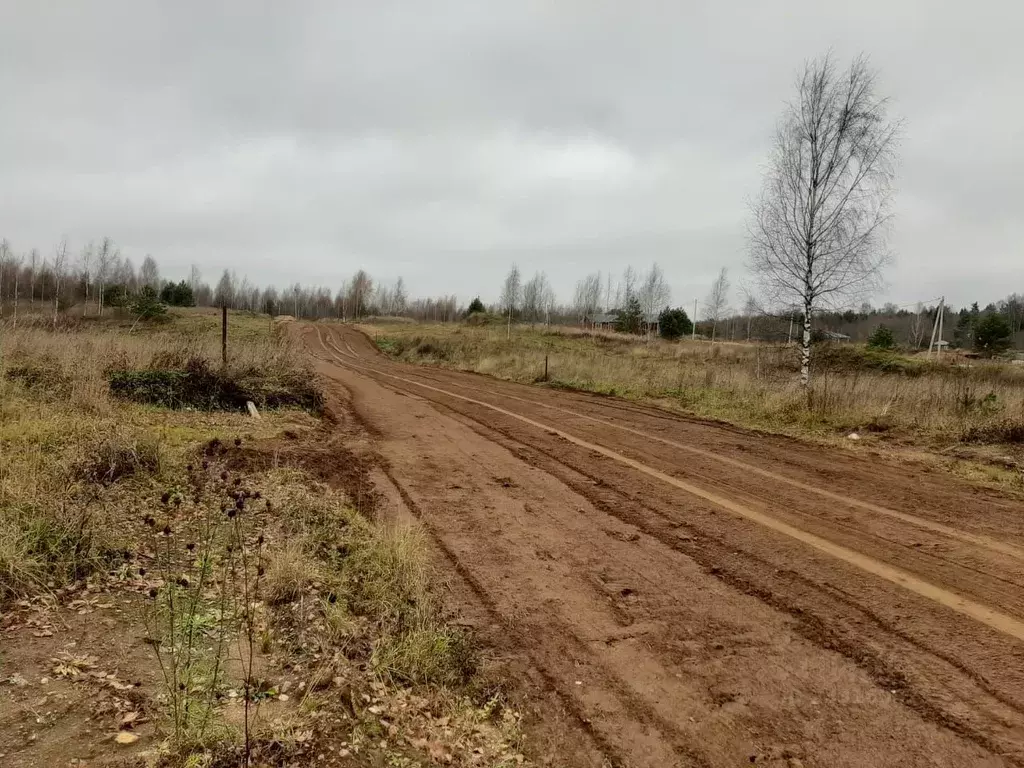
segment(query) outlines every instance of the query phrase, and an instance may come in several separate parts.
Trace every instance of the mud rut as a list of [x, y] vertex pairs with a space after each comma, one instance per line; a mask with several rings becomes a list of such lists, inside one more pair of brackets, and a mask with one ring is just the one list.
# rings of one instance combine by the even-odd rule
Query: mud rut
[[942, 475], [686, 418], [619, 400], [517, 385], [471, 374], [399, 364], [384, 358], [364, 335], [350, 328], [308, 325], [298, 330], [339, 402], [365, 427], [390, 481], [426, 527], [511, 647], [571, 713], [574, 722], [555, 764], [645, 766], [819, 765], [823, 766], [1024, 765], [1024, 505]]

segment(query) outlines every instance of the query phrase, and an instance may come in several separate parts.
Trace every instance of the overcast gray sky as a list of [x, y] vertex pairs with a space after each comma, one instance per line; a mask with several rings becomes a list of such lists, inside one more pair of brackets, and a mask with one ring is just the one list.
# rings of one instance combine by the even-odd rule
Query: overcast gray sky
[[337, 285], [360, 266], [386, 281], [402, 274], [415, 295], [444, 293], [495, 298], [509, 263], [547, 272], [563, 299], [583, 273], [660, 262], [679, 304], [704, 295], [721, 265], [743, 279], [745, 202], [757, 192], [772, 132], [802, 61], [831, 49], [843, 62], [863, 50], [880, 72], [880, 88], [906, 123], [887, 292], [875, 299], [908, 302], [945, 293], [953, 303], [993, 300], [1024, 288], [1024, 108], [1022, 104], [1024, 3], [948, 0], [665, 2], [583, 0], [282, 2], [4, 0], [0, 9], [0, 230], [17, 249], [48, 248], [64, 233], [76, 247], [109, 233], [137, 263], [149, 251], [168, 276], [184, 276], [193, 261], [212, 279], [226, 266], [259, 282]]

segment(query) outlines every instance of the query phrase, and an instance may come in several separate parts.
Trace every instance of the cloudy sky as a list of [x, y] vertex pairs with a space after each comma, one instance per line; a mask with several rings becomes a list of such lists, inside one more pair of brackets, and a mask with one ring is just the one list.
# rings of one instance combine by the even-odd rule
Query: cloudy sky
[[109, 233], [137, 263], [149, 252], [167, 275], [184, 277], [190, 263], [199, 263], [209, 278], [228, 266], [258, 282], [336, 285], [361, 266], [385, 281], [403, 275], [415, 295], [450, 293], [496, 298], [503, 272], [515, 260], [526, 274], [543, 269], [566, 299], [584, 272], [661, 263], [679, 304], [704, 295], [721, 265], [743, 279], [745, 205], [757, 193], [771, 135], [802, 61], [831, 49], [843, 61], [863, 50], [880, 72], [879, 85], [905, 123], [888, 290], [876, 299], [909, 302], [945, 293], [954, 304], [1024, 290], [1024, 45], [1024, 4], [1014, 0], [728, 1], [479, 0], [320, 2], [105, 1], [10, 0], [0, 3], [0, 229], [17, 250], [48, 248], [64, 233], [76, 247]]

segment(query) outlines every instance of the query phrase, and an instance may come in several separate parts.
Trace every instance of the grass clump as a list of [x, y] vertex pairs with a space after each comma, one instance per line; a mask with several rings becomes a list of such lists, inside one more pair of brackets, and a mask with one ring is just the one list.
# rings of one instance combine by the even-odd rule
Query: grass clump
[[271, 605], [279, 605], [291, 602], [301, 597], [318, 578], [317, 562], [308, 556], [302, 542], [288, 541], [282, 546], [271, 551], [268, 558], [265, 586], [267, 598]]
[[[309, 585], [314, 568], [325, 588], [323, 615], [330, 635], [351, 651], [365, 652], [372, 668], [382, 677], [398, 683], [455, 685], [468, 679], [474, 669], [474, 657], [467, 636], [443, 622], [441, 603], [435, 591], [436, 581], [425, 540], [418, 529], [406, 526], [391, 527], [375, 524], [354, 510], [343, 496], [312, 481], [307, 475], [298, 482], [279, 472], [277, 478], [280, 488], [274, 505], [282, 511], [286, 535], [291, 542], [284, 550], [280, 595], [298, 598], [300, 582]], [[271, 562], [280, 555], [270, 552]], [[308, 562], [299, 566], [303, 554]], [[275, 580], [271, 570], [269, 583]]]
[[84, 481], [105, 485], [110, 485], [122, 479], [142, 474], [155, 474], [159, 472], [161, 464], [161, 450], [159, 442], [151, 436], [140, 438], [111, 437], [103, 440], [86, 452], [86, 457], [79, 462], [75, 473]]
[[28, 533], [17, 521], [7, 517], [7, 510], [4, 510], [4, 515], [0, 522], [0, 602], [26, 593], [44, 584], [46, 579], [46, 570], [42, 562], [33, 552]]
[[96, 571], [110, 568], [129, 554], [116, 532], [101, 515], [86, 507], [80, 508], [75, 504], [56, 503], [51, 505], [4, 506], [0, 511], [0, 604], [7, 600], [26, 596], [86, 577]]

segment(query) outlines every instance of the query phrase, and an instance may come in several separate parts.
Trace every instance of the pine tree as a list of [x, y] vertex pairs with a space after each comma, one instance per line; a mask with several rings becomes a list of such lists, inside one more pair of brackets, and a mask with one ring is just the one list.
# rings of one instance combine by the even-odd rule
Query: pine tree
[[625, 309], [617, 317], [615, 325], [615, 331], [622, 333], [641, 334], [643, 331], [643, 315], [639, 299], [635, 295], [631, 295], [628, 300]]

